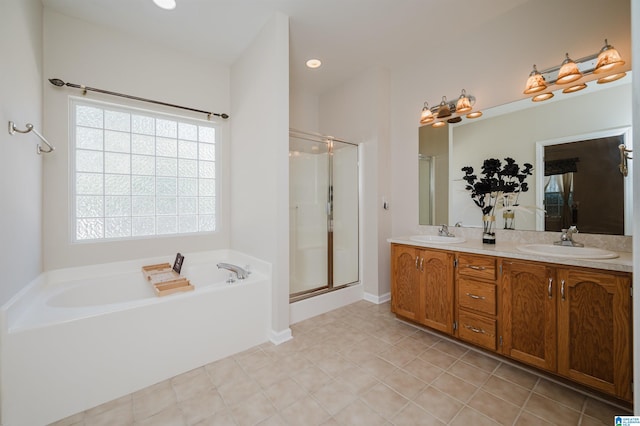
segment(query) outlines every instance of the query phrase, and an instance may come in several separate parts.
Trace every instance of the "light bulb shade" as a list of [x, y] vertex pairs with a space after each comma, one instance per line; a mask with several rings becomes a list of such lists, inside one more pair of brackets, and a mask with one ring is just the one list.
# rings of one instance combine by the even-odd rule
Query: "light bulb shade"
[[446, 97], [443, 97], [441, 102], [439, 105], [438, 109], [437, 118], [444, 118], [449, 116], [452, 114], [448, 102], [446, 101]]
[[471, 111], [472, 107], [471, 108], [471, 103], [469, 99], [466, 95], [466, 94], [463, 89], [463, 93], [459, 98], [456, 104], [456, 112], [461, 113], [465, 113]]
[[480, 111], [475, 111], [466, 115], [467, 118], [469, 119], [473, 119], [481, 117], [484, 114]]
[[618, 73], [605, 76], [598, 79], [597, 82], [599, 84], [603, 84], [615, 81], [626, 76], [626, 72], [620, 72], [622, 73]]
[[586, 84], [582, 83], [580, 83], [563, 89], [562, 93], [571, 93], [579, 91], [584, 89], [588, 86]]
[[535, 102], [539, 102], [547, 100], [553, 97], [555, 95], [551, 92], [547, 92], [545, 93], [539, 94], [532, 97], [532, 101]]
[[437, 128], [442, 127], [446, 125], [446, 121], [438, 121], [434, 123], [433, 122], [432, 127]]
[[582, 74], [578, 68], [577, 64], [569, 58], [568, 52], [566, 58], [563, 62], [558, 74], [556, 84], [566, 84], [577, 80], [581, 78]]
[[420, 124], [426, 124], [431, 123], [434, 119], [434, 117], [427, 103], [425, 101], [425, 104], [422, 110], [420, 120]]
[[598, 56], [598, 61], [596, 67], [593, 72], [596, 74], [606, 72], [612, 69], [625, 64], [621, 57], [619, 53], [613, 46], [609, 45], [605, 38], [605, 46], [601, 50]]
[[525, 89], [523, 93], [526, 94], [532, 94], [546, 89], [547, 87], [544, 77], [538, 71], [534, 64], [533, 69], [528, 78]]

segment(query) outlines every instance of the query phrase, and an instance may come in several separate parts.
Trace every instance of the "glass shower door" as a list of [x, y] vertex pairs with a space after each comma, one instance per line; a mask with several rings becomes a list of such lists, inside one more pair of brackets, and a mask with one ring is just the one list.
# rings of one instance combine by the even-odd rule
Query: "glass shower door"
[[293, 300], [332, 290], [359, 281], [358, 263], [358, 185], [357, 146], [314, 135], [299, 133], [291, 133], [290, 140], [289, 165], [290, 169], [290, 295]]

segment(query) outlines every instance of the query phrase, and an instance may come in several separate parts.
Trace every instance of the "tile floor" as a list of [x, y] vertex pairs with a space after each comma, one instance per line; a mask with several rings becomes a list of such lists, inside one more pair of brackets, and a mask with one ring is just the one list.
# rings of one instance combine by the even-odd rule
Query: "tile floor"
[[613, 415], [626, 414], [621, 410], [456, 344], [397, 321], [390, 312], [388, 304], [376, 305], [362, 301], [291, 326], [295, 339], [278, 346], [267, 343], [54, 423], [55, 426], [144, 425], [160, 426], [207, 425], [455, 425], [613, 425]]

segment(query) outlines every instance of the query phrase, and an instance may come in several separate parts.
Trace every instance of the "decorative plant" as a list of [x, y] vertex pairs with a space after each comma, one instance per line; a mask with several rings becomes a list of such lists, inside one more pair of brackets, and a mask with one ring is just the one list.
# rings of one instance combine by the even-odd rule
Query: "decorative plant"
[[474, 173], [473, 167], [468, 166], [461, 168], [465, 174], [463, 178], [467, 184], [465, 189], [469, 191], [472, 199], [477, 206], [481, 208], [485, 225], [484, 232], [490, 234], [494, 219], [494, 215], [497, 202], [501, 199], [506, 209], [510, 206], [517, 206], [519, 193], [528, 191], [528, 185], [525, 181], [526, 177], [532, 175], [533, 166], [529, 163], [524, 163], [522, 170], [514, 159], [506, 157], [504, 167], [500, 160], [492, 158], [484, 160], [482, 167], [482, 175], [479, 179]]

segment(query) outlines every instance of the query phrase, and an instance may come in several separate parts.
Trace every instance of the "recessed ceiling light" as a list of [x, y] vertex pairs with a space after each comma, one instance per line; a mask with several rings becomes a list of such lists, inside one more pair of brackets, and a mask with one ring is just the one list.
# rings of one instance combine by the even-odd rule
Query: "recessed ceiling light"
[[307, 59], [306, 66], [309, 68], [314, 69], [320, 67], [322, 64], [320, 60], [318, 59], [309, 59], [308, 61]]
[[153, 0], [156, 5], [161, 8], [167, 10], [171, 10], [175, 8], [176, 6], [176, 1], [174, 0]]

